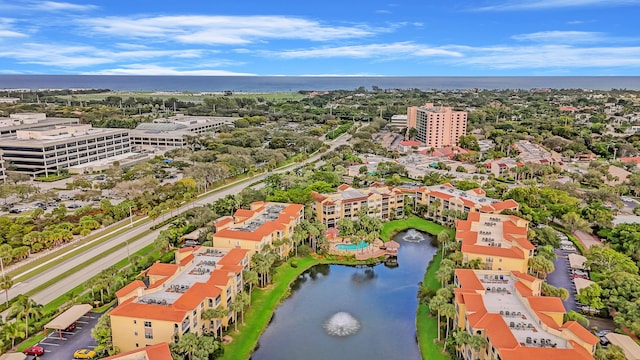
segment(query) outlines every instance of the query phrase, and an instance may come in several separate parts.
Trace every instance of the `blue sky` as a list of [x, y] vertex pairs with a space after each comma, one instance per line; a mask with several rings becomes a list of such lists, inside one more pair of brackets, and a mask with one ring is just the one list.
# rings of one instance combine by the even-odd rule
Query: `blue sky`
[[295, 1], [265, 0], [208, 1], [202, 0], [161, 1], [152, 0], [54, 1], [30, 0], [0, 0], [0, 74], [221, 75], [484, 76], [567, 75], [640, 75], [640, 0], [406, 0], [402, 1], [352, 0]]

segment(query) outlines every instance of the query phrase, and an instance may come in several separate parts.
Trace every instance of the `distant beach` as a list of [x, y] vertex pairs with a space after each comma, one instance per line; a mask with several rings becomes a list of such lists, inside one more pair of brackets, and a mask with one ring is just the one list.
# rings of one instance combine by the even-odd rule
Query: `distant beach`
[[422, 76], [412, 77], [369, 77], [347, 76], [342, 77], [248, 76], [120, 76], [98, 75], [0, 75], [0, 89], [108, 89], [116, 91], [139, 91], [222, 92], [226, 91], [243, 92], [294, 92], [308, 90], [324, 91], [329, 90], [352, 90], [363, 87], [370, 91], [373, 87], [384, 89], [458, 90], [467, 89], [519, 89], [528, 90], [536, 88], [609, 90], [614, 89], [640, 90], [640, 76], [583, 76], [465, 77], [426, 77]]

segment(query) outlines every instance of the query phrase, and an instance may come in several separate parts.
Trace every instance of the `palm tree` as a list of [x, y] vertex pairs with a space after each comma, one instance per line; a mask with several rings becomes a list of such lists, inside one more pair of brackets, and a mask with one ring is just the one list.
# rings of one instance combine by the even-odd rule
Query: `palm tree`
[[28, 338], [29, 332], [29, 320], [32, 316], [36, 318], [40, 317], [42, 314], [42, 305], [37, 304], [34, 300], [26, 296], [20, 296], [17, 301], [13, 303], [10, 309], [9, 313], [9, 317], [18, 319], [21, 318], [24, 320], [25, 326], [25, 338]]
[[12, 321], [10, 322], [6, 322], [2, 327], [2, 331], [0, 332], [4, 341], [11, 341], [11, 348], [15, 348], [15, 340], [21, 336], [24, 332], [24, 324], [16, 321]]
[[438, 343], [441, 339], [441, 328], [440, 324], [441, 312], [442, 306], [448, 303], [448, 302], [444, 297], [437, 295], [430, 300], [429, 304], [429, 308], [432, 312], [436, 311], [437, 313], [438, 335]]
[[8, 295], [8, 291], [13, 285], [14, 284], [12, 278], [8, 275], [5, 274], [0, 281], [0, 289], [4, 290], [6, 299], [6, 304], [8, 307], [8, 300], [9, 302]]
[[246, 292], [241, 292], [236, 295], [236, 302], [238, 302], [241, 306], [241, 321], [242, 325], [245, 325], [244, 320], [244, 311], [246, 307], [250, 304], [251, 300], [249, 296]]
[[[475, 352], [479, 352], [479, 351], [487, 346], [487, 341], [484, 336], [480, 335], [472, 335], [469, 341], [469, 344], [474, 351]], [[476, 359], [480, 357], [479, 356], [475, 356], [472, 358]]]
[[236, 300], [231, 303], [229, 307], [229, 309], [233, 312], [234, 322], [234, 331], [238, 333], [237, 324], [237, 318], [238, 312], [242, 312], [243, 306], [244, 305], [240, 302], [236, 296]]
[[464, 352], [464, 346], [469, 344], [471, 339], [471, 335], [467, 332], [464, 330], [460, 330], [458, 331], [457, 331], [454, 337], [456, 346], [461, 349], [460, 353]]
[[441, 308], [441, 312], [442, 314], [446, 319], [447, 324], [446, 327], [446, 332], [443, 350], [444, 352], [446, 349], [447, 341], [446, 341], [449, 337], [450, 322], [454, 317], [455, 319], [456, 311], [455, 307], [456, 306], [451, 303], [446, 303], [448, 304], [444, 304]]
[[443, 287], [448, 283], [451, 278], [453, 274], [454, 270], [452, 267], [446, 266], [441, 266], [436, 272], [435, 276], [440, 280], [441, 284], [442, 288]]
[[216, 307], [218, 308], [204, 310], [201, 314], [202, 321], [203, 320], [208, 320], [209, 322], [209, 328], [212, 328], [213, 322], [214, 319], [218, 319], [222, 320], [222, 318], [224, 318], [228, 312], [228, 310], [222, 307]]
[[244, 283], [248, 285], [249, 289], [249, 296], [251, 296], [252, 292], [252, 288], [257, 285], [259, 280], [257, 272], [249, 269], [245, 269], [244, 271], [243, 269], [243, 277]]
[[437, 235], [437, 240], [440, 245], [442, 248], [442, 256], [444, 259], [445, 245], [448, 240], [449, 242], [450, 237], [449, 233], [445, 230], [441, 230]]
[[200, 349], [199, 343], [199, 339], [197, 335], [193, 333], [187, 333], [181, 337], [175, 346], [179, 353], [185, 355], [185, 359], [192, 359], [192, 355]]

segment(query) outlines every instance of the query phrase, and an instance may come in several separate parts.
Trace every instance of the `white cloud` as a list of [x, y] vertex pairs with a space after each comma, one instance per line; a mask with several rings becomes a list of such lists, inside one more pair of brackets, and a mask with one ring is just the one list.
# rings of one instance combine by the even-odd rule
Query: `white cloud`
[[640, 68], [640, 47], [600, 47], [582, 48], [565, 45], [543, 45], [539, 46], [510, 47], [506, 46], [481, 47], [453, 46], [449, 48], [465, 53], [465, 57], [451, 61], [458, 65], [473, 66], [496, 69], [517, 69], [600, 68], [632, 67]]
[[597, 32], [571, 31], [544, 31], [542, 32], [538, 32], [525, 34], [521, 34], [512, 36], [512, 39], [523, 41], [543, 42], [550, 43], [591, 43], [604, 41], [606, 38], [603, 33]]
[[100, 70], [92, 72], [87, 72], [84, 74], [99, 75], [175, 75], [210, 76], [251, 76], [256, 74], [235, 72], [222, 70], [208, 69], [181, 69], [150, 64], [130, 64], [117, 68]]
[[53, 12], [62, 11], [78, 11], [80, 12], [94, 10], [98, 8], [97, 6], [88, 4], [86, 5], [75, 4], [66, 2], [48, 1], [41, 1], [35, 2], [30, 6], [31, 9], [45, 11], [55, 11]]
[[296, 50], [291, 50], [279, 52], [263, 52], [265, 54], [283, 58], [334, 58], [338, 57], [345, 58], [384, 58], [389, 59], [406, 58], [407, 56], [420, 57], [442, 56], [449, 57], [458, 57], [463, 55], [461, 53], [437, 47], [431, 47], [424, 45], [415, 44], [410, 42], [398, 42], [387, 44], [379, 44], [357, 45]]
[[84, 12], [99, 9], [99, 6], [88, 4], [76, 4], [67, 2], [49, 1], [39, 1], [29, 0], [31, 1], [5, 2], [0, 2], [0, 9], [7, 11], [31, 11], [54, 12]]
[[12, 58], [21, 63], [32, 64], [37, 64], [57, 67], [74, 68], [85, 67], [118, 62], [122, 61], [141, 60], [160, 58], [175, 58], [179, 59], [190, 58], [199, 58], [205, 55], [207, 51], [195, 49], [175, 50], [155, 50], [151, 49], [118, 51], [105, 49], [100, 49], [92, 46], [78, 45], [71, 45], [31, 43], [25, 43], [20, 48], [12, 49], [7, 49], [0, 53], [0, 57]]
[[334, 26], [322, 24], [316, 21], [296, 17], [274, 16], [160, 16], [156, 17], [108, 17], [79, 20], [81, 24], [85, 26], [92, 32], [129, 38], [154, 38], [160, 40], [171, 40], [184, 43], [241, 45], [267, 39], [300, 39], [314, 41], [326, 41], [340, 39], [365, 37], [386, 30], [380, 29], [372, 29], [364, 25], [350, 26]]
[[19, 37], [27, 37], [27, 35], [17, 32], [0, 28], [0, 38], [6, 38], [10, 37], [14, 38]]
[[630, 5], [639, 4], [640, 0], [528, 0], [524, 1], [520, 0], [511, 0], [500, 4], [487, 6], [476, 8], [473, 10], [480, 11], [504, 11], [527, 10], [535, 10], [555, 8], [591, 6], [605, 6]]

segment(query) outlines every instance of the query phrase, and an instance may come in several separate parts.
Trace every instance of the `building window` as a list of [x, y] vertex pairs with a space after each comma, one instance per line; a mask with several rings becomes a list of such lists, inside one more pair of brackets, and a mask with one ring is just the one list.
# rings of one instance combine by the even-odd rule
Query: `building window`
[[151, 333], [145, 333], [145, 339], [153, 339], [153, 334]]
[[132, 323], [137, 324], [137, 321], [135, 320], [132, 321], [134, 322]]
[[138, 332], [136, 330], [134, 333], [134, 336], [138, 336]]
[[144, 327], [152, 327], [152, 325], [151, 321], [145, 321], [144, 323]]

